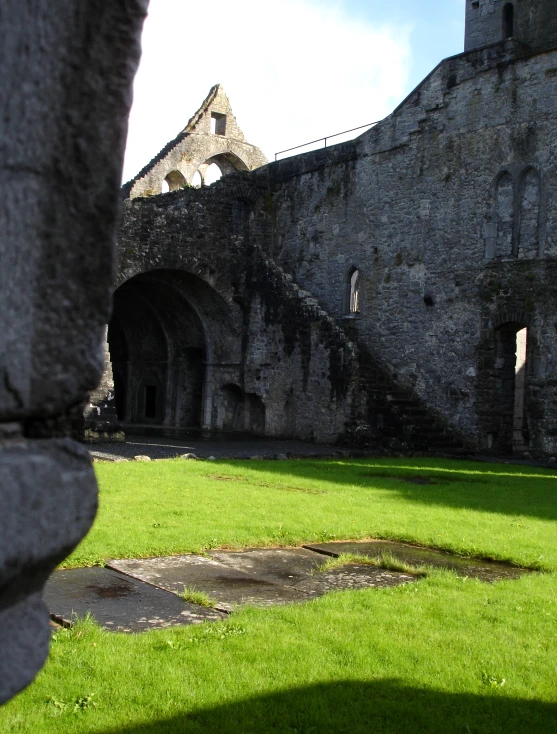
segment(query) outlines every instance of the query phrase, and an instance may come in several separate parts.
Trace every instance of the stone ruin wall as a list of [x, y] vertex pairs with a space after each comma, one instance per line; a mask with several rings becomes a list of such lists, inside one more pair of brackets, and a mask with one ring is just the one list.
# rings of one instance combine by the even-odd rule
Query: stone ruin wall
[[534, 51], [549, 49], [557, 47], [557, 25], [555, 21], [555, 5], [554, 0], [516, 0], [512, 4], [506, 0], [466, 0], [466, 18], [465, 51], [471, 50], [499, 42], [504, 36], [503, 19], [504, 15], [503, 10], [505, 5], [513, 5], [513, 36], [529, 46]]
[[[497, 327], [509, 320], [529, 328], [529, 349], [526, 412], [531, 451], [556, 454], [557, 416], [554, 369], [557, 352], [553, 271], [557, 256], [554, 137], [556, 53], [550, 52], [527, 56], [523, 44], [513, 40], [443, 61], [390, 117], [356, 140], [261, 167], [252, 173], [235, 174], [206, 190], [183, 192], [125, 203], [119, 242], [120, 282], [136, 273], [169, 267], [195, 273], [241, 307], [236, 316], [236, 365], [213, 370], [214, 392], [227, 380], [265, 401], [267, 434], [335, 440], [362, 414], [367, 366], [352, 357], [344, 374], [323, 343], [324, 324], [336, 340], [341, 331], [376, 363], [367, 380], [381, 385], [385, 374], [476, 449], [505, 451], [500, 422], [505, 379], [500, 364]], [[353, 268], [360, 269], [360, 314], [345, 314], [346, 280]], [[377, 436], [381, 434], [384, 417], [371, 399], [368, 418]], [[222, 426], [215, 401], [209, 411], [212, 429]]]
[[[223, 426], [223, 387], [233, 386], [238, 388], [254, 406], [264, 405], [264, 423], [254, 407], [255, 426], [247, 419], [246, 429], [269, 436], [295, 437], [323, 442], [332, 441], [343, 433], [350, 416], [352, 387], [349, 376], [354, 368], [353, 351], [346, 336], [308, 294], [303, 293], [281, 269], [264, 255], [257, 243], [270, 237], [265, 190], [245, 187], [244, 180], [250, 174], [236, 174], [208, 188], [183, 190], [156, 197], [140, 198], [123, 202], [119, 232], [117, 285], [132, 282], [135, 277], [166, 278], [169, 285], [181, 289], [185, 301], [194, 302], [201, 317], [208, 347], [206, 358], [206, 384], [204, 389], [203, 428], [210, 430], [237, 430], [238, 426]], [[187, 387], [185, 383], [173, 387], [176, 394]]]
[[[125, 198], [145, 197], [160, 194], [162, 181], [168, 180], [171, 190], [175, 190], [191, 184], [194, 176], [198, 170], [204, 173], [210, 162], [216, 162], [224, 175], [240, 170], [252, 170], [265, 164], [267, 160], [260, 149], [246, 142], [244, 135], [238, 125], [229, 101], [221, 86], [215, 85], [196, 114], [191, 119], [185, 129], [158, 154], [134, 179], [124, 186]], [[213, 113], [222, 117], [225, 127], [221, 134], [212, 134], [211, 125]]]
[[[530, 351], [526, 410], [532, 451], [557, 454], [557, 345], [555, 269], [557, 265], [557, 193], [555, 136], [557, 53], [551, 52], [520, 58], [523, 46], [512, 40], [498, 46], [443, 61], [391, 116], [353, 142], [274, 163], [251, 174], [271, 182], [274, 234], [266, 242], [267, 252], [333, 316], [357, 333], [357, 339], [399, 380], [479, 448], [497, 450], [500, 377], [496, 363], [495, 327], [504, 319], [529, 325]], [[355, 266], [361, 272], [361, 315], [346, 318], [342, 309], [347, 273]], [[518, 247], [518, 257], [512, 257], [511, 248]]]

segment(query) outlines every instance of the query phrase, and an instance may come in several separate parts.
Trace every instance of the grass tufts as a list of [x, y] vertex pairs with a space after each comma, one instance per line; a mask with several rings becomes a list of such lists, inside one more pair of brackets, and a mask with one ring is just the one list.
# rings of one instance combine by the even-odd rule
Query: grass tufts
[[318, 569], [318, 573], [322, 573], [340, 568], [347, 565], [367, 565], [386, 570], [408, 574], [421, 577], [425, 577], [434, 571], [433, 567], [425, 564], [416, 565], [405, 562], [397, 558], [392, 554], [387, 552], [383, 552], [374, 557], [356, 553], [342, 553], [338, 557], [330, 559]]
[[214, 609], [217, 604], [205, 593], [197, 590], [193, 587], [184, 586], [183, 591], [178, 595], [186, 602], [207, 608]]

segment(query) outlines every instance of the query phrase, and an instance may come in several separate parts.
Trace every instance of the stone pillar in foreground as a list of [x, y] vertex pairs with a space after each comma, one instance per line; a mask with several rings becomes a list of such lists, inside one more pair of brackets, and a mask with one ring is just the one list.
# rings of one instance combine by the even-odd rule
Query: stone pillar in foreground
[[2, 0], [0, 7], [0, 105], [2, 116], [0, 145], [0, 411], [0, 703], [7, 700], [32, 681], [47, 656], [50, 632], [48, 614], [40, 593], [49, 574], [87, 532], [94, 518], [97, 500], [96, 482], [86, 449], [69, 438], [71, 426], [102, 374], [104, 363], [101, 345], [109, 315], [118, 196], [132, 84], [140, 53], [139, 40], [148, 0]]

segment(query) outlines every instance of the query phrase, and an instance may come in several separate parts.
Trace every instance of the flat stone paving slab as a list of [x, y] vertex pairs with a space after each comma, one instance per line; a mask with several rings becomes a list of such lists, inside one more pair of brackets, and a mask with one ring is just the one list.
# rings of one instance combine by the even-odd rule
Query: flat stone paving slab
[[323, 572], [318, 571], [327, 561], [327, 556], [304, 548], [292, 549], [281, 549], [265, 548], [263, 549], [250, 549], [238, 552], [220, 551], [211, 551], [209, 556], [235, 569], [255, 574], [260, 578], [276, 583], [284, 584], [314, 597], [320, 596], [331, 591], [392, 586], [415, 581], [416, 577], [411, 575], [388, 571], [363, 564], [351, 564], [344, 567]]
[[364, 564], [348, 564], [342, 567], [328, 571], [318, 572], [296, 584], [296, 589], [310, 594], [319, 595], [334, 591], [391, 587], [416, 581], [417, 577], [412, 575], [389, 571]]
[[211, 558], [193, 555], [176, 556], [133, 560], [127, 559], [111, 561], [107, 566], [172, 592], [180, 593], [187, 587], [204, 593], [216, 603], [218, 609], [229, 611], [245, 605], [264, 607], [290, 603], [307, 601], [311, 596], [288, 586], [277, 584], [253, 574], [227, 566]]
[[300, 581], [308, 577], [327, 561], [327, 557], [303, 548], [284, 549], [278, 548], [256, 548], [242, 551], [213, 551], [209, 552], [210, 557], [230, 568], [252, 575], [269, 582], [289, 586], [295, 586]]
[[[326, 571], [319, 570], [329, 558], [346, 552], [375, 558], [386, 552], [402, 561], [416, 565], [427, 565], [455, 570], [459, 575], [477, 578], [484, 581], [516, 578], [529, 571], [501, 563], [455, 556], [445, 552], [389, 541], [368, 541], [364, 542], [336, 542], [317, 544], [296, 549], [272, 548], [249, 549], [242, 551], [214, 551], [208, 556], [186, 555], [144, 559], [125, 559], [112, 561], [107, 568], [90, 568], [54, 572], [46, 587], [45, 600], [51, 613], [59, 619], [71, 621], [74, 615], [83, 616], [88, 612], [106, 629], [130, 632], [225, 619], [226, 613], [245, 605], [265, 607], [306, 601], [331, 591], [395, 586], [416, 581], [416, 576], [375, 567], [362, 563], [353, 563]], [[185, 602], [177, 596], [187, 587], [204, 593], [217, 604], [216, 610]]]
[[303, 547], [335, 557], [343, 553], [359, 554], [374, 558], [384, 553], [389, 553], [397, 559], [404, 562], [416, 565], [430, 565], [434, 567], [449, 569], [455, 571], [458, 575], [472, 578], [476, 578], [485, 582], [494, 582], [500, 580], [518, 578], [529, 571], [499, 562], [462, 557], [438, 550], [423, 548], [393, 541], [377, 541], [357, 542], [334, 542], [308, 545]]
[[132, 632], [219, 620], [226, 616], [218, 611], [187, 603], [175, 595], [108, 569], [95, 567], [56, 571], [52, 574], [45, 588], [44, 598], [51, 614], [70, 623], [75, 616], [83, 617], [88, 611], [100, 625], [111, 631]]

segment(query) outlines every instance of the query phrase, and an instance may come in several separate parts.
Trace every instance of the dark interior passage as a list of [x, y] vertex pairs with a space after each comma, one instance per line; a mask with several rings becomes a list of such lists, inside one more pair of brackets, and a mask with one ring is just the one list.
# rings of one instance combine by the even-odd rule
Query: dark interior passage
[[195, 429], [201, 427], [201, 416], [206, 349], [204, 330], [200, 319], [188, 298], [188, 285], [194, 276], [166, 271], [155, 271], [133, 278], [118, 288], [113, 298], [113, 316], [109, 326], [108, 337], [114, 379], [116, 404], [119, 419], [126, 425], [159, 425], [187, 429]]

